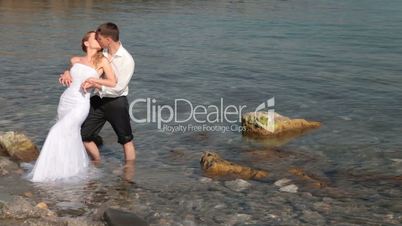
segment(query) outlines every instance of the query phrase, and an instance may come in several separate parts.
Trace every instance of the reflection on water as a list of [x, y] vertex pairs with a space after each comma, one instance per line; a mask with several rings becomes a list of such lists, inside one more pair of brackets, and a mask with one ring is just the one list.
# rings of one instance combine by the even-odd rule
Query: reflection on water
[[[250, 110], [275, 95], [277, 112], [289, 117], [310, 119], [323, 122], [320, 129], [296, 138], [278, 142], [254, 142], [243, 138], [237, 133], [194, 132], [169, 134], [158, 131], [155, 124], [133, 124], [138, 159], [135, 165], [122, 163], [123, 152], [111, 127], [107, 125], [101, 134], [106, 145], [101, 150], [104, 161], [97, 166], [103, 176], [75, 184], [37, 185], [11, 177], [0, 177], [0, 191], [3, 196], [31, 191], [35, 194], [34, 199], [45, 201], [62, 215], [92, 215], [98, 207], [105, 203], [134, 211], [156, 225], [194, 222], [198, 225], [241, 224], [245, 222], [258, 225], [280, 224], [297, 225], [326, 224], [398, 224], [401, 220], [401, 139], [402, 127], [401, 108], [402, 96], [401, 92], [402, 50], [400, 43], [402, 14], [401, 1], [276, 1], [111, 1], [4, 1], [0, 2], [0, 55], [0, 116], [1, 130], [16, 130], [25, 132], [41, 145], [54, 121], [58, 99], [64, 88], [57, 84], [58, 74], [68, 67], [69, 58], [80, 53], [80, 39], [85, 32], [94, 29], [107, 18], [120, 26], [123, 45], [133, 54], [136, 61], [136, 72], [130, 84], [129, 100], [136, 98], [156, 98], [159, 104], [172, 103], [175, 98], [186, 98], [195, 104], [219, 104], [221, 96], [227, 104], [244, 105]], [[250, 181], [250, 187], [240, 192], [229, 183], [204, 179], [198, 163], [204, 150], [215, 150], [225, 159], [269, 171], [271, 176], [268, 181]], [[272, 183], [284, 177], [292, 179], [299, 187], [299, 194], [281, 193]], [[308, 177], [289, 173], [289, 168], [303, 168], [309, 177], [325, 181], [328, 187], [317, 189]], [[146, 108], [139, 107], [133, 110], [140, 115], [146, 115]]]

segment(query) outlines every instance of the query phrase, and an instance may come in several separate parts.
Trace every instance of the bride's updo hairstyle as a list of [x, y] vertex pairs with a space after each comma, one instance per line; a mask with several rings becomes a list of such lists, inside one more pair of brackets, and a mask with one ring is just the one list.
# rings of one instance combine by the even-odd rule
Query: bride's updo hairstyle
[[[96, 66], [94, 67], [98, 67], [98, 65], [103, 57], [103, 52], [102, 54], [103, 49], [100, 49], [92, 58], [92, 63]], [[81, 45], [82, 49], [86, 54], [87, 50], [87, 47], [84, 43], [89, 40], [89, 38], [92, 33], [96, 34], [96, 32], [94, 31], [88, 31], [84, 36], [82, 39]]]

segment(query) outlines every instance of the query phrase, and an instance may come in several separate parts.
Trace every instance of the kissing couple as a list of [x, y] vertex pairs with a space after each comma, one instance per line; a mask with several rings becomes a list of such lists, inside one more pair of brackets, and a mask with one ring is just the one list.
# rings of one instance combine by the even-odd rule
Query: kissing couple
[[84, 53], [82, 56], [75, 56], [70, 59], [71, 67], [60, 76], [59, 82], [67, 87], [60, 98], [57, 110], [57, 121], [51, 128], [43, 145], [39, 156], [32, 170], [28, 174], [28, 179], [34, 182], [43, 182], [59, 180], [81, 175], [88, 167], [90, 163], [88, 153], [94, 161], [100, 161], [100, 153], [95, 141], [104, 124], [108, 121], [116, 134], [118, 141], [123, 147], [126, 162], [134, 162], [136, 157], [130, 120], [127, 97], [128, 91], [128, 85], [134, 72], [135, 63], [133, 58], [128, 51], [124, 48], [119, 40], [119, 30], [117, 25], [109, 22], [101, 25], [94, 31], [87, 32], [82, 39], [81, 46]]

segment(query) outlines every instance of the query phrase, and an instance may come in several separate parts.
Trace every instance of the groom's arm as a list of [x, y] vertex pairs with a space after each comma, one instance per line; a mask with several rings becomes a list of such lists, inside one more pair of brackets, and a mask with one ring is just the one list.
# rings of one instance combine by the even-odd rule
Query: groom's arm
[[118, 72], [114, 72], [118, 77], [116, 86], [112, 88], [113, 87], [109, 87], [103, 86], [101, 88], [101, 92], [104, 94], [116, 96], [121, 96], [124, 92], [128, 85], [132, 77], [134, 72], [135, 64], [134, 60], [132, 58], [124, 62], [124, 63], [121, 67], [117, 68]]

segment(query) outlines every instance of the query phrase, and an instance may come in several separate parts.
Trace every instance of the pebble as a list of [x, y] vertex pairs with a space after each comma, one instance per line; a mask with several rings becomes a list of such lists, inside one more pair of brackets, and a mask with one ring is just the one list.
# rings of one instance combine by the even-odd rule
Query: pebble
[[33, 193], [31, 192], [24, 192], [23, 194], [24, 196], [29, 198], [33, 196]]
[[327, 203], [323, 202], [317, 202], [313, 204], [314, 209], [320, 212], [323, 212], [328, 214], [329, 213], [331, 209], [331, 205]]
[[285, 186], [280, 188], [279, 190], [285, 192], [293, 193], [297, 193], [298, 189], [298, 187], [296, 185], [292, 184]]
[[280, 187], [282, 187], [290, 183], [291, 181], [290, 179], [284, 178], [282, 179], [281, 179], [275, 182], [274, 185]]
[[207, 177], [202, 177], [198, 180], [203, 183], [207, 183], [212, 182], [212, 179]]
[[243, 191], [249, 188], [251, 185], [250, 183], [242, 179], [235, 179], [237, 180], [227, 181], [225, 182], [225, 186], [232, 190], [239, 192]]
[[273, 214], [269, 214], [267, 215], [269, 218], [276, 219], [279, 217], [277, 215]]
[[307, 192], [303, 192], [302, 195], [302, 197], [307, 198], [313, 198], [314, 197], [311, 193]]
[[224, 204], [218, 204], [214, 206], [215, 209], [219, 209], [226, 208], [226, 205]]
[[248, 223], [248, 221], [250, 221], [252, 217], [251, 216], [251, 215], [246, 214], [242, 214], [238, 213], [238, 214], [233, 215], [228, 219], [227, 220], [225, 225], [232, 225], [244, 223]]
[[48, 209], [48, 207], [46, 203], [42, 202], [39, 203], [35, 206], [42, 209]]
[[303, 210], [302, 213], [301, 218], [305, 221], [311, 224], [318, 225], [325, 225], [325, 219], [322, 215], [315, 211], [307, 210]]

